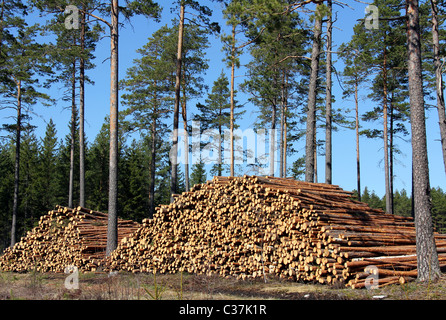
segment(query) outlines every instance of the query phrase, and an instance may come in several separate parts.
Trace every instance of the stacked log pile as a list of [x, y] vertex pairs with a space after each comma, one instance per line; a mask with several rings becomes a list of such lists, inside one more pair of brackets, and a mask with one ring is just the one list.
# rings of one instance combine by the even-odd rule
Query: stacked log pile
[[[23, 272], [33, 270], [40, 272], [64, 272], [65, 268], [70, 265], [77, 266], [80, 271], [95, 271], [104, 262], [107, 236], [107, 214], [80, 207], [73, 209], [65, 207], [58, 207], [40, 218], [38, 225], [30, 231], [14, 246], [6, 249], [4, 253], [0, 258], [0, 270], [7, 271]], [[118, 235], [119, 241], [136, 231], [141, 225], [130, 220], [118, 219]]]
[[[132, 235], [123, 239], [107, 262], [109, 270], [122, 270], [134, 272], [149, 272], [172, 273], [184, 271], [192, 273], [216, 274], [243, 278], [266, 277], [269, 273], [293, 280], [313, 281], [330, 284], [340, 282], [354, 288], [364, 287], [372, 273], [378, 273], [372, 283], [381, 286], [393, 283], [405, 282], [415, 278], [417, 274], [414, 222], [412, 218], [391, 215], [352, 199], [352, 193], [333, 185], [301, 182], [290, 179], [267, 177], [246, 176], [242, 177], [216, 177], [207, 183], [194, 186], [192, 190], [177, 196], [172, 204], [159, 206], [153, 219], [145, 219], [142, 226]], [[441, 267], [446, 267], [446, 235], [435, 234]]]

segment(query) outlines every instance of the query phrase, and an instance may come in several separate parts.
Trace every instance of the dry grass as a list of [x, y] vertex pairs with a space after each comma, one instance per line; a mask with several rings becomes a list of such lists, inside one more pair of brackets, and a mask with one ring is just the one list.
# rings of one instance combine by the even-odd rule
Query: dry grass
[[385, 296], [385, 299], [400, 300], [438, 300], [446, 299], [446, 276], [442, 277], [438, 282], [423, 284], [415, 282], [403, 285], [393, 285], [374, 290], [355, 290], [346, 288], [315, 284], [305, 284], [280, 280], [275, 278], [268, 278], [266, 283], [262, 280], [249, 281], [213, 276], [186, 274], [175, 274], [161, 275], [122, 273], [111, 275], [104, 273], [88, 273], [79, 275], [79, 290], [69, 290], [65, 288], [64, 283], [67, 275], [50, 273], [44, 274], [32, 272], [24, 274], [5, 272], [0, 272], [0, 299], [51, 300], [76, 299], [85, 300], [150, 300], [154, 299], [171, 300], [222, 300], [240, 299], [247, 300], [251, 299], [310, 300], [353, 300], [372, 299], [376, 296]]

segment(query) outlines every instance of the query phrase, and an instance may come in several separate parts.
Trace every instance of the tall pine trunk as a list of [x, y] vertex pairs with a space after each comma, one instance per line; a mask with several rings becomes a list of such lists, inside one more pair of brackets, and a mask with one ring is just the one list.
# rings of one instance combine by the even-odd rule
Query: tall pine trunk
[[326, 113], [325, 142], [325, 183], [332, 184], [332, 69], [332, 53], [331, 55], [332, 47], [332, 1], [330, 0], [326, 2], [328, 7], [327, 28], [327, 42], [326, 65]]
[[[70, 161], [69, 182], [68, 208], [73, 208], [73, 199], [74, 177], [74, 163], [75, 145], [76, 123], [76, 61], [74, 58], [73, 62], [72, 77], [72, 86], [71, 91], [72, 107], [71, 105], [72, 111], [71, 116], [70, 139], [71, 143], [70, 144]], [[73, 45], [76, 45], [75, 41]]]
[[150, 173], [149, 196], [149, 218], [153, 218], [153, 215], [155, 211], [155, 185], [156, 163], [156, 142], [157, 144], [156, 135], [156, 116], [154, 116], [152, 120], [151, 127], [151, 152]]
[[[218, 176], [222, 176], [223, 174], [223, 160], [222, 143], [222, 135], [223, 129], [221, 124], [220, 123], [218, 129], [219, 133], [219, 137], [217, 142], [218, 144]], [[221, 107], [220, 109], [220, 117], [221, 115]]]
[[280, 163], [279, 167], [280, 171], [279, 173], [279, 177], [283, 178], [284, 176], [284, 142], [285, 120], [285, 75], [286, 71], [284, 69], [282, 72], [281, 93], [281, 109], [280, 130]]
[[359, 133], [359, 113], [358, 92], [358, 80], [356, 77], [355, 82], [355, 120], [356, 142], [356, 158], [357, 180], [357, 186], [358, 200], [361, 201], [361, 197], [360, 168], [360, 154]]
[[388, 130], [388, 98], [387, 75], [387, 52], [385, 47], [384, 51], [383, 64], [383, 70], [382, 68], [383, 76], [383, 131], [384, 153], [384, 160], [385, 182], [386, 209], [386, 213], [393, 213], [391, 202], [390, 184], [389, 175], [389, 161]]
[[184, 171], [185, 177], [185, 187], [186, 191], [189, 191], [190, 187], [189, 176], [189, 144], [187, 122], [187, 107], [186, 102], [187, 104], [186, 97], [186, 83], [185, 74], [183, 74], [184, 82], [183, 92], [182, 111], [183, 126], [184, 132], [183, 142], [184, 144], [184, 160], [185, 162], [184, 167], [185, 173]]
[[275, 170], [275, 158], [276, 140], [276, 135], [275, 137], [276, 129], [276, 113], [277, 113], [276, 109], [276, 104], [274, 103], [272, 107], [272, 120], [271, 124], [270, 143], [270, 163], [269, 174], [270, 176], [274, 176]]
[[108, 216], [107, 244], [106, 251], [106, 255], [109, 256], [113, 250], [117, 247], [118, 241], [117, 216], [118, 206], [118, 159], [119, 155], [118, 144], [118, 35], [118, 18], [119, 14], [118, 9], [118, 0], [112, 0], [111, 13], [111, 70], [110, 93], [110, 148], [109, 171], [109, 193]]
[[389, 135], [389, 186], [390, 200], [391, 214], [394, 214], [394, 178], [393, 180], [394, 173], [393, 175], [394, 169], [394, 129], [393, 131], [394, 123], [394, 117], [393, 96], [393, 92], [392, 95], [392, 101], [389, 106], [390, 106], [390, 112]]
[[[317, 156], [318, 148], [317, 143], [315, 143], [314, 150], [314, 182], [318, 183], [318, 179], [317, 160]], [[316, 137], [315, 136], [315, 141], [317, 141]]]
[[[79, 167], [79, 205], [85, 208], [85, 152], [84, 131], [84, 127], [85, 91], [85, 61], [83, 56], [81, 56], [80, 61], [79, 69], [80, 75], [79, 82], [80, 86], [79, 91], [80, 96], [79, 103], [79, 158], [80, 162]], [[86, 16], [85, 11], [81, 11], [81, 23], [80, 42], [80, 46], [82, 55], [85, 53], [85, 32]]]
[[283, 160], [283, 177], [286, 177], [287, 173], [287, 122], [288, 102], [288, 75], [286, 75], [285, 78], [285, 93], [284, 120], [284, 132], [283, 151], [283, 155], [284, 153]]
[[21, 139], [22, 115], [21, 110], [22, 112], [21, 104], [22, 100], [21, 89], [21, 80], [17, 80], [17, 111], [16, 134], [16, 143], [15, 158], [14, 171], [15, 169], [14, 178], [14, 185], [13, 206], [12, 219], [11, 230], [10, 247], [14, 246], [16, 242], [17, 224], [17, 219], [19, 200], [19, 193], [20, 171], [20, 157]]
[[438, 13], [437, 0], [431, 0], [432, 22], [433, 47], [434, 61], [436, 80], [437, 107], [438, 112], [440, 132], [443, 160], [446, 173], [446, 116], [444, 94], [443, 87], [442, 68], [442, 64], [440, 60], [440, 55], [439, 53], [440, 49], [439, 40], [438, 21], [437, 17]]
[[234, 176], [234, 106], [234, 89], [235, 67], [235, 40], [236, 28], [233, 24], [232, 31], [232, 37], [231, 60], [231, 78], [230, 101], [230, 176]]
[[411, 120], [412, 150], [414, 195], [414, 209], [416, 233], [417, 267], [419, 281], [435, 280], [439, 278], [440, 272], [438, 257], [433, 231], [431, 212], [430, 190], [425, 117], [423, 90], [419, 17], [419, 8], [417, 0], [406, 0], [407, 28], [407, 36], [409, 89]]
[[[269, 174], [270, 176], [274, 176], [275, 170], [275, 162], [276, 140], [276, 134], [275, 136], [276, 131], [277, 111], [277, 101], [275, 97], [272, 102], [271, 126], [270, 134], [269, 151], [270, 160], [269, 169]], [[275, 75], [274, 77], [274, 86], [277, 87], [278, 83], [277, 77]], [[276, 75], [277, 74], [277, 70], [275, 70], [274, 74]]]
[[317, 82], [319, 63], [321, 37], [322, 21], [319, 11], [321, 4], [317, 4], [315, 16], [315, 20], [312, 51], [311, 60], [311, 71], [309, 87], [306, 126], [306, 146], [305, 153], [306, 151], [305, 166], [305, 181], [310, 182], [314, 182], [315, 166], [315, 157], [316, 143], [315, 139], [316, 133], [316, 104]]
[[181, 78], [182, 60], [183, 35], [184, 31], [184, 21], [185, 7], [184, 2], [181, 2], [179, 28], [176, 67], [175, 99], [174, 105], [173, 126], [173, 144], [171, 152], [171, 192], [171, 196], [170, 201], [173, 202], [173, 194], [176, 194], [178, 189], [177, 182], [177, 178], [178, 138], [179, 117], [180, 95]]

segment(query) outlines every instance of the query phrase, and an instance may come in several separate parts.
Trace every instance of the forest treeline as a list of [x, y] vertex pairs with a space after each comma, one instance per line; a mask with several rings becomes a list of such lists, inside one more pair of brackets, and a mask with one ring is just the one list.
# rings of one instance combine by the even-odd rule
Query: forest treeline
[[[268, 166], [269, 174], [331, 184], [334, 170], [332, 136], [342, 130], [355, 130], [356, 168], [357, 198], [392, 214], [415, 215], [420, 239], [428, 249], [433, 246], [431, 224], [442, 229], [445, 195], [442, 189], [430, 187], [426, 137], [425, 110], [435, 104], [438, 114], [441, 146], [446, 169], [446, 125], [443, 78], [446, 34], [444, 26], [446, 5], [443, 0], [374, 0], [367, 6], [361, 1], [353, 1], [365, 9], [365, 17], [356, 22], [351, 39], [333, 39], [333, 29], [342, 26], [337, 14], [352, 9], [350, 4], [336, 0], [312, 1], [275, 0], [227, 0], [211, 1], [177, 0], [168, 5], [174, 19], [169, 24], [160, 25], [137, 51], [138, 56], [127, 70], [118, 70], [119, 44], [119, 29], [138, 15], [146, 17], [150, 23], [159, 22], [165, 4], [147, 0], [134, 1], [64, 0], [0, 0], [0, 112], [8, 112], [3, 119], [0, 144], [0, 226], [1, 246], [13, 245], [20, 236], [35, 224], [39, 217], [57, 204], [73, 207], [79, 205], [110, 213], [107, 235], [107, 255], [117, 246], [117, 216], [138, 220], [152, 216], [156, 205], [173, 201], [173, 196], [214, 175], [234, 175], [259, 172], [259, 168]], [[85, 109], [91, 107], [84, 92], [95, 86], [90, 76], [95, 70], [96, 45], [105, 37], [110, 38], [110, 55], [104, 58], [110, 59], [110, 113], [104, 116], [104, 124], [96, 137], [85, 137]], [[259, 157], [243, 171], [236, 165], [237, 131], [249, 107], [256, 114], [254, 133], [269, 129], [267, 164]], [[382, 142], [384, 198], [380, 199], [361, 185], [360, 136]], [[60, 138], [53, 120], [47, 119], [46, 135], [37, 138], [32, 118], [42, 106], [59, 107], [71, 109], [68, 136]], [[400, 144], [410, 140], [412, 147], [412, 189], [409, 196], [405, 190], [394, 191], [395, 164], [401, 153]], [[193, 122], [200, 123], [200, 134], [213, 133], [211, 146], [217, 157], [210, 165], [205, 157], [196, 163], [188, 163], [192, 150], [209, 148], [209, 140], [195, 146], [186, 138], [194, 132]], [[216, 80], [206, 84], [204, 76], [209, 70], [210, 37], [219, 38], [222, 50], [221, 70], [213, 70]], [[429, 254], [422, 259], [424, 268], [434, 264], [435, 256]], [[334, 78], [343, 89], [342, 97], [333, 95]], [[214, 21], [211, 8], [222, 10], [222, 21]], [[339, 99], [350, 102], [350, 109], [334, 106]], [[363, 108], [361, 95], [373, 102], [373, 108]], [[239, 101], [240, 93], [248, 97], [248, 101]], [[295, 146], [305, 143], [304, 151]]]
[[[56, 204], [66, 206], [68, 202], [70, 162], [70, 134], [59, 140], [54, 122], [50, 118], [44, 137], [37, 137], [31, 128], [24, 132], [22, 143], [21, 186], [18, 228], [18, 233], [22, 234], [36, 225], [41, 215], [53, 209]], [[151, 152], [148, 137], [141, 137], [141, 139], [121, 140], [122, 144], [119, 157], [120, 171], [124, 178], [119, 180], [119, 217], [140, 221], [149, 216], [149, 168]], [[108, 119], [105, 119], [103, 127], [93, 141], [86, 143], [86, 206], [94, 210], [107, 211], [109, 139], [108, 134]], [[14, 184], [14, 145], [11, 141], [0, 149], [0, 173], [2, 180], [0, 187], [0, 200], [1, 214], [0, 219], [1, 249], [9, 247], [10, 225]], [[170, 166], [167, 154], [169, 147], [167, 143], [164, 147], [160, 147], [161, 155], [158, 161], [155, 186], [155, 205], [169, 203], [170, 195]], [[432, 188], [431, 192], [433, 208], [432, 210], [434, 225], [439, 232], [446, 232], [446, 193], [440, 188]], [[403, 216], [412, 216], [412, 202], [410, 193], [403, 189], [394, 193], [395, 214]], [[371, 207], [385, 210], [385, 196], [381, 197], [365, 186], [362, 193], [362, 201], [368, 203]], [[207, 181], [208, 174], [203, 163], [191, 167], [190, 185]], [[79, 149], [75, 147], [75, 169], [74, 176], [78, 177], [79, 169]], [[185, 191], [184, 174], [180, 169], [179, 182], [180, 192]], [[79, 193], [74, 193], [74, 203], [79, 203]], [[74, 180], [74, 189], [79, 188], [79, 178]], [[303, 179], [302, 173], [293, 176], [298, 179]], [[357, 198], [357, 193], [354, 189], [354, 197]]]

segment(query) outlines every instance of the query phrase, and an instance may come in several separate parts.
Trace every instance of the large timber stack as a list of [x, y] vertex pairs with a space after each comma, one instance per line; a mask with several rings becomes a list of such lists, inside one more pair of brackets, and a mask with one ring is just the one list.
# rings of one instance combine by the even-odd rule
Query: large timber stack
[[[41, 217], [37, 226], [30, 231], [17, 243], [13, 247], [7, 248], [0, 258], [0, 270], [7, 271], [24, 272], [33, 270], [39, 272], [64, 272], [65, 268], [71, 265], [77, 267], [81, 271], [96, 271], [105, 260], [107, 225], [108, 218], [107, 214], [80, 207], [73, 209], [59, 206]], [[118, 239], [120, 240], [136, 231], [141, 225], [129, 220], [118, 219]]]
[[[194, 186], [192, 190], [177, 196], [172, 204], [159, 206], [153, 219], [145, 219], [141, 228], [132, 235], [123, 239], [108, 261], [108, 267], [113, 270], [122, 270], [134, 272], [151, 272], [172, 273], [184, 271], [192, 273], [219, 274], [223, 276], [235, 276], [243, 278], [266, 277], [269, 273], [288, 279], [329, 283], [342, 282], [354, 288], [364, 287], [372, 272], [379, 272], [373, 284], [383, 285], [408, 281], [416, 277], [417, 273], [415, 229], [413, 219], [389, 214], [352, 199], [352, 193], [333, 185], [302, 182], [291, 179], [268, 177], [245, 176], [241, 177], [216, 177], [207, 183]], [[446, 266], [446, 235], [435, 234], [441, 267]]]

